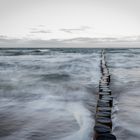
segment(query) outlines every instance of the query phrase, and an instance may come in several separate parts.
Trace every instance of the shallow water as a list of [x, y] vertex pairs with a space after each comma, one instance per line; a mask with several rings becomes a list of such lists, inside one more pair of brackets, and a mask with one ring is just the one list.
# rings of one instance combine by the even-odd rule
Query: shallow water
[[[100, 75], [100, 57], [101, 49], [1, 49], [0, 52], [0, 140], [92, 140], [93, 134], [94, 118], [97, 99], [97, 94]], [[117, 140], [139, 140], [140, 138], [140, 82], [140, 49], [106, 49], [106, 57], [111, 75], [111, 87], [114, 98], [113, 118], [113, 133], [117, 136]]]
[[117, 136], [117, 140], [139, 140], [140, 138], [140, 49], [118, 49], [113, 50], [108, 50], [107, 57], [107, 58], [112, 76], [112, 90], [115, 97], [115, 102], [113, 118], [113, 131], [116, 136]]
[[77, 140], [91, 140], [93, 135], [94, 117], [96, 102], [96, 98], [99, 78], [100, 72], [99, 70], [100, 50], [90, 49], [29, 49], [11, 49], [4, 50], [2, 49], [0, 53], [0, 122], [0, 139], [3, 140], [68, 140], [76, 139]]

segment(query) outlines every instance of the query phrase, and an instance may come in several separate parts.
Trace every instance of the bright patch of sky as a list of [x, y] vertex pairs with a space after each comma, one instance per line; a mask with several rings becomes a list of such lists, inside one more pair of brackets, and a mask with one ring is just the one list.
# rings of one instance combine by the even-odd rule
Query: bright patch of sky
[[0, 35], [7, 36], [10, 38], [17, 38], [40, 39], [65, 39], [81, 37], [92, 37], [90, 38], [99, 37], [115, 37], [136, 36], [140, 36], [140, 0], [0, 0]]

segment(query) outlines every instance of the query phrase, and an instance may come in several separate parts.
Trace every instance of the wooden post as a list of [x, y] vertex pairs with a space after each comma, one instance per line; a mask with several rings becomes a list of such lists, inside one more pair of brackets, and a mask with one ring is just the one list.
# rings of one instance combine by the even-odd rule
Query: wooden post
[[101, 68], [101, 78], [99, 83], [99, 87], [98, 98], [96, 110], [95, 123], [94, 129], [95, 133], [93, 140], [116, 140], [116, 138], [112, 133], [112, 125], [111, 114], [113, 103], [113, 96], [112, 98], [111, 93], [112, 93], [109, 86], [110, 85], [111, 77], [109, 73], [109, 68], [108, 70], [107, 64], [105, 58], [105, 50], [103, 49], [101, 53], [100, 70]]

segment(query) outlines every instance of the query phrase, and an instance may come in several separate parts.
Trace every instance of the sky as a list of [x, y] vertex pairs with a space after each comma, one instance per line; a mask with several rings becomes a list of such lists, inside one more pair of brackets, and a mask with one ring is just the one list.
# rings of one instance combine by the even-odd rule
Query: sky
[[140, 0], [0, 0], [0, 38], [3, 39], [8, 38], [8, 39], [39, 40], [48, 40], [57, 39], [64, 40], [62, 39], [84, 38], [121, 38], [129, 40], [129, 39], [136, 40], [140, 38]]

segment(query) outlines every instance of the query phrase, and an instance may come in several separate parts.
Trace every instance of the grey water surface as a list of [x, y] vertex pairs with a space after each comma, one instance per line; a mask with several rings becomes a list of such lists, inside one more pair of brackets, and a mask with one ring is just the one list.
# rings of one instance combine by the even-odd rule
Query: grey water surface
[[[98, 87], [100, 76], [100, 57], [101, 49], [61, 49], [0, 49], [0, 140], [92, 140], [94, 123], [94, 116], [96, 111], [97, 95]], [[140, 49], [106, 49], [106, 58], [111, 74], [111, 87], [114, 98], [114, 104], [112, 117], [113, 121], [113, 132], [117, 137], [118, 140], [140, 140]]]
[[110, 72], [112, 75], [111, 87], [113, 94], [115, 98], [114, 103], [114, 112], [112, 116], [113, 120], [113, 133], [117, 136], [117, 140], [140, 140], [140, 49], [109, 49], [107, 55], [107, 59], [110, 70]]
[[93, 134], [94, 118], [98, 86], [98, 82], [100, 77], [100, 70], [99, 66], [100, 56], [100, 50], [96, 49], [1, 49], [0, 52], [0, 140], [86, 140], [91, 140]]

